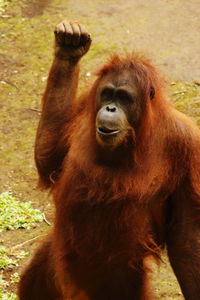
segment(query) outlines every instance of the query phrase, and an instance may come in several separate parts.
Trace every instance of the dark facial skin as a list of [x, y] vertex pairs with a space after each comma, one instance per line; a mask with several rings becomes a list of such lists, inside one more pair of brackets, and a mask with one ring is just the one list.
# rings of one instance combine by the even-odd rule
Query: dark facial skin
[[133, 130], [136, 128], [140, 118], [141, 112], [141, 105], [138, 93], [137, 88], [133, 80], [131, 75], [131, 71], [125, 70], [119, 74], [113, 73], [115, 72], [106, 75], [101, 82], [97, 91], [96, 105], [97, 109], [96, 124], [96, 134], [97, 140], [100, 144], [104, 146], [115, 147], [122, 143], [124, 139], [128, 134], [129, 130]]

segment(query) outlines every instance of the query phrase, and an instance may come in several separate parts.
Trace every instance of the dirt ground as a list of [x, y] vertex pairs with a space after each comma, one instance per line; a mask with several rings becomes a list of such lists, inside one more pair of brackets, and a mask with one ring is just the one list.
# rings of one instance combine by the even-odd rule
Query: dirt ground
[[[100, 63], [105, 60], [110, 53], [138, 50], [148, 54], [165, 74], [170, 84], [170, 89], [169, 93], [179, 109], [194, 117], [199, 121], [199, 107], [195, 111], [192, 105], [200, 102], [200, 91], [199, 87], [200, 73], [199, 47], [200, 43], [200, 24], [199, 20], [200, 10], [199, 0], [148, 0], [41, 0], [10, 0], [6, 9], [0, 16], [1, 45], [0, 54], [0, 153], [0, 192], [11, 190], [21, 201], [32, 200], [35, 206], [44, 212], [47, 220], [53, 222], [53, 207], [49, 196], [37, 189], [37, 176], [33, 159], [33, 149], [35, 133], [40, 113], [40, 99], [44, 89], [49, 68], [52, 60], [53, 32], [55, 24], [64, 18], [80, 21], [85, 24], [91, 33], [93, 40], [91, 49], [87, 56], [83, 59], [80, 90], [93, 79], [93, 72]], [[160, 268], [154, 267], [153, 284], [156, 291], [156, 299], [184, 299], [165, 256], [163, 254], [163, 262]], [[50, 228], [46, 222], [32, 230], [11, 231], [1, 234], [0, 239], [9, 248], [22, 244], [22, 248], [29, 251], [31, 256], [39, 241]], [[21, 270], [28, 259], [20, 261], [20, 266], [12, 270], [5, 270], [1, 273], [9, 281], [10, 274]], [[16, 291], [16, 284], [9, 284], [8, 290]]]

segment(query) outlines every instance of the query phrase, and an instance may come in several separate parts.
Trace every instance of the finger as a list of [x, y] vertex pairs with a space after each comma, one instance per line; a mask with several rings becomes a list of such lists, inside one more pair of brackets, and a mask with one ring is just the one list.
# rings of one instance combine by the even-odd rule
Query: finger
[[57, 26], [56, 24], [55, 31], [54, 30], [55, 34], [62, 32], [64, 33], [65, 31], [64, 22], [59, 23]]
[[58, 24], [55, 28], [54, 32], [56, 40], [58, 43], [63, 43], [63, 37], [65, 32], [65, 28], [63, 24], [63, 22], [62, 22]]
[[81, 33], [80, 28], [78, 23], [71, 23], [71, 26], [73, 30], [73, 32], [72, 45], [76, 47], [79, 46], [80, 42]]
[[88, 33], [81, 36], [81, 44], [82, 46], [86, 46], [88, 43], [90, 46], [91, 42], [91, 38], [89, 34]]
[[72, 43], [73, 31], [71, 24], [69, 22], [65, 21], [63, 24], [65, 29], [65, 43], [66, 45], [70, 45]]
[[88, 37], [89, 35], [85, 27], [84, 26], [79, 24], [79, 26], [81, 34], [80, 43], [82, 46], [86, 45], [87, 41], [88, 41]]

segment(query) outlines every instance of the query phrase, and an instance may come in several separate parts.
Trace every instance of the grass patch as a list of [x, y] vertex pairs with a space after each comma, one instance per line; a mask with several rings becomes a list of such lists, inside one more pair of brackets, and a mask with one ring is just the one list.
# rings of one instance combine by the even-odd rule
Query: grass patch
[[[4, 192], [0, 194], [0, 232], [22, 228], [26, 229], [30, 229], [34, 227], [39, 223], [43, 221], [43, 216], [42, 212], [37, 209], [34, 209], [31, 202], [20, 202], [13, 196], [11, 192]], [[28, 255], [29, 253], [24, 251], [17, 247], [8, 248], [4, 246], [2, 242], [0, 244], [0, 270], [8, 270], [12, 271], [19, 265], [19, 261]], [[19, 280], [19, 274], [16, 272], [10, 275], [10, 282], [5, 280], [3, 276], [0, 276], [0, 300], [17, 300], [17, 296], [13, 293], [6, 291], [9, 287], [10, 283], [16, 285]]]
[[17, 265], [17, 260], [12, 258], [8, 256], [8, 253], [6, 249], [3, 244], [0, 244], [0, 269], [5, 269], [5, 267], [11, 268], [11, 269], [15, 266]]
[[9, 192], [5, 192], [0, 194], [0, 232], [7, 230], [19, 229], [20, 228], [29, 229], [35, 227], [36, 224], [43, 221], [43, 217], [42, 213], [38, 210], [33, 208], [31, 202], [20, 202]]

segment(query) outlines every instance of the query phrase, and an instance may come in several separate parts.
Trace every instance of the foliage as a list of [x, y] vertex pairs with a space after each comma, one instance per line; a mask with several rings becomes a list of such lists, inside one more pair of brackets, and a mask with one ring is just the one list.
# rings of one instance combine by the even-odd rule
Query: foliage
[[[16, 266], [18, 266], [18, 261], [29, 255], [29, 252], [21, 251], [22, 250], [17, 250], [13, 251], [13, 249], [6, 249], [4, 245], [2, 244], [0, 244], [0, 270], [7, 268], [12, 269]], [[17, 279], [18, 278], [13, 277], [12, 279], [13, 281]], [[14, 272], [13, 276], [15, 274]]]
[[[30, 229], [43, 220], [43, 214], [38, 210], [33, 208], [31, 202], [20, 202], [13, 196], [11, 192], [5, 192], [0, 194], [0, 232], [8, 230], [23, 228]], [[16, 247], [10, 248], [12, 249], [7, 248], [2, 244], [0, 244], [0, 270], [11, 269], [11, 270], [18, 266], [18, 261], [28, 255], [28, 253], [20, 250]], [[0, 300], [17, 300], [17, 297], [14, 293], [6, 292], [6, 288], [8, 288], [9, 283], [0, 276]], [[11, 276], [10, 283], [15, 284], [19, 281], [19, 274], [15, 272]]]
[[18, 283], [20, 279], [19, 273], [16, 272], [12, 274], [11, 277], [11, 283]]
[[[17, 265], [18, 267], [18, 261], [28, 255], [28, 253], [24, 251], [15, 250], [14, 253], [12, 249], [6, 249], [1, 243], [0, 245], [0, 270], [3, 269], [9, 270], [7, 269], [13, 270]], [[17, 284], [19, 281], [19, 274], [16, 272], [10, 275], [10, 281], [4, 280], [3, 276], [0, 275], [0, 300], [18, 300], [17, 295], [13, 293], [7, 292], [8, 287], [12, 284]]]
[[[20, 202], [9, 192], [5, 192], [0, 194], [0, 232], [7, 230], [11, 230], [20, 228], [24, 228], [29, 229], [35, 226], [35, 225], [43, 220], [43, 214], [38, 210], [33, 208], [31, 202]], [[11, 269], [11, 270], [18, 266], [18, 261], [26, 256], [27, 256], [27, 252], [19, 250], [16, 246], [10, 249], [5, 247], [3, 244], [0, 244], [0, 270]], [[5, 291], [8, 287], [9, 283], [0, 276], [0, 300], [17, 300], [17, 296], [15, 294]], [[15, 272], [11, 276], [10, 283], [15, 284], [19, 281], [19, 274]]]
[[12, 267], [17, 265], [17, 263], [15, 259], [10, 258], [7, 254], [6, 248], [1, 244], [0, 247], [0, 269], [4, 269], [6, 267], [12, 268]]
[[1, 287], [0, 290], [0, 299], [3, 300], [17, 300], [18, 298], [16, 294], [12, 293], [3, 293], [3, 290], [1, 293]]
[[5, 290], [8, 286], [8, 282], [4, 280], [2, 276], [0, 276], [0, 299], [3, 300], [17, 300], [17, 296], [14, 294], [13, 293], [5, 292]]
[[1, 194], [0, 195], [0, 232], [7, 230], [11, 230], [20, 228], [24, 228], [29, 229], [33, 227], [38, 223], [43, 221], [43, 217], [42, 213], [38, 210], [37, 209], [33, 209], [32, 204], [31, 202], [20, 202], [9, 192], [5, 192]]

